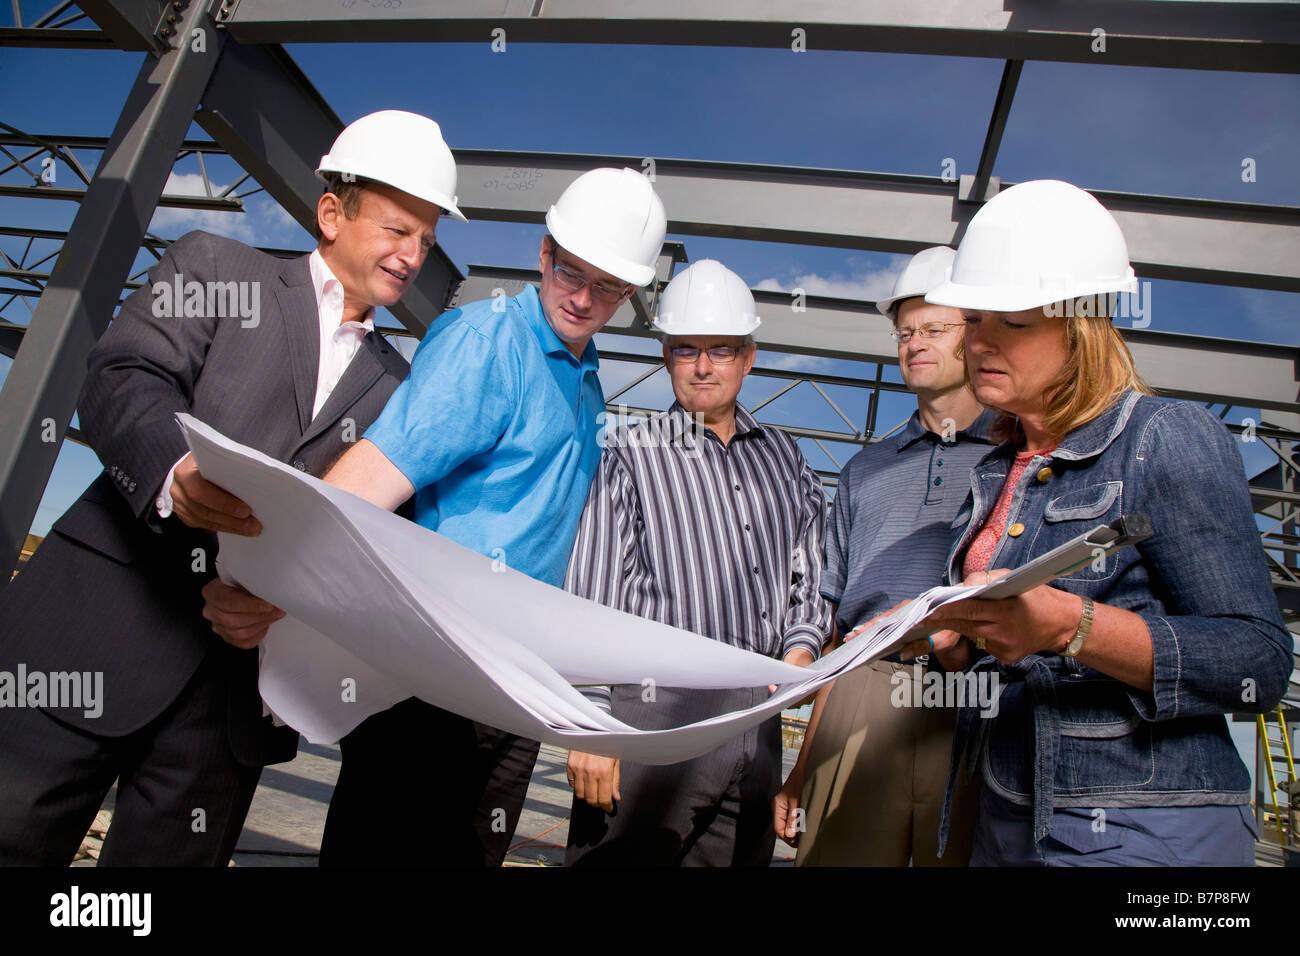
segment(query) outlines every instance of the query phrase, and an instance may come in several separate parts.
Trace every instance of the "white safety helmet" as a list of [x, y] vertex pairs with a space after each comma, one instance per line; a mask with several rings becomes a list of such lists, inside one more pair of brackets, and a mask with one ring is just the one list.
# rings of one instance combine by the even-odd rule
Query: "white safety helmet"
[[1112, 215], [1088, 192], [1062, 181], [1042, 180], [1017, 184], [998, 194], [974, 215], [958, 248], [949, 281], [926, 295], [926, 302], [975, 310], [1015, 312], [1100, 293], [1136, 292], [1137, 284], [1122, 232]]
[[438, 205], [459, 222], [469, 221], [456, 205], [457, 170], [453, 156], [442, 137], [439, 125], [427, 117], [400, 110], [385, 110], [363, 116], [347, 126], [334, 141], [329, 153], [322, 157], [315, 176], [323, 182], [328, 182], [327, 173], [344, 174], [389, 185], [422, 200]]
[[665, 209], [647, 177], [633, 169], [600, 168], [584, 173], [571, 183], [547, 213], [546, 225], [555, 242], [565, 250], [596, 268], [637, 286], [645, 286], [654, 279], [656, 263], [664, 242], [667, 225]]
[[950, 278], [955, 251], [949, 246], [935, 246], [920, 251], [910, 259], [897, 279], [890, 296], [880, 300], [876, 304], [879, 311], [891, 320], [895, 319], [895, 305], [907, 298], [923, 296], [945, 283]]
[[673, 278], [661, 295], [658, 310], [653, 323], [655, 329], [667, 335], [676, 336], [705, 334], [735, 336], [751, 335], [760, 324], [753, 295], [743, 279], [716, 260], [705, 259], [696, 262]]

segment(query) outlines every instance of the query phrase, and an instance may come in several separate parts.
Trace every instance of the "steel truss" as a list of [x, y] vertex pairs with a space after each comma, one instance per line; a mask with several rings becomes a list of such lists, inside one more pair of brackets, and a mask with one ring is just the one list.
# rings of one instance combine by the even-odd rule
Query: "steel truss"
[[[144, 231], [156, 204], [231, 208], [251, 193], [233, 191], [250, 179], [306, 225], [319, 192], [311, 168], [343, 124], [277, 43], [317, 41], [486, 41], [500, 27], [515, 41], [789, 46], [794, 30], [804, 30], [809, 48], [995, 57], [1006, 61], [976, 172], [953, 183], [930, 177], [636, 157], [566, 156], [500, 151], [457, 151], [465, 210], [474, 218], [540, 223], [548, 201], [579, 173], [594, 165], [656, 159], [656, 185], [674, 218], [671, 232], [909, 253], [929, 245], [956, 242], [978, 206], [1002, 187], [992, 172], [1025, 59], [1283, 73], [1300, 71], [1300, 11], [1293, 5], [1211, 2], [1155, 4], [1117, 0], [1062, 6], [1011, 0], [876, 2], [768, 0], [659, 0], [652, 16], [631, 16], [618, 0], [505, 0], [408, 0], [398, 11], [362, 6], [329, 10], [305, 0], [82, 0], [80, 14], [68, 3], [45, 3], [43, 15], [23, 17], [15, 0], [15, 26], [0, 31], [0, 45], [111, 47], [150, 52], [111, 138], [28, 134], [5, 126], [0, 142], [0, 194], [73, 199], [82, 205], [69, 232], [4, 229], [0, 237], [28, 241], [22, 251], [1, 252], [4, 304], [37, 301], [30, 322], [0, 324], [0, 350], [17, 355], [0, 397], [0, 541], [16, 557], [58, 449], [30, 439], [47, 417], [67, 426], [88, 353], [122, 293], [141, 277], [131, 266], [141, 245], [157, 258], [165, 242]], [[1300, 436], [1300, 349], [1133, 330], [1124, 332], [1144, 373], [1162, 391], [1212, 404], [1265, 409], [1270, 423], [1251, 426], [1249, 437], [1265, 444], [1279, 462], [1251, 488], [1259, 510], [1273, 521], [1263, 533], [1283, 595], [1300, 588], [1299, 504], [1291, 446]], [[1300, 292], [1300, 209], [1098, 191], [1124, 228], [1140, 276]], [[798, 441], [815, 443], [838, 465], [826, 442], [858, 446], [877, 440], [879, 396], [903, 388], [883, 378], [898, 354], [872, 303], [805, 297], [796, 309], [789, 296], [756, 292], [764, 315], [762, 350], [870, 362], [875, 375], [862, 379], [758, 367], [755, 376], [785, 381], [756, 410], [798, 387], [816, 390], [845, 424], [845, 432], [789, 426]], [[440, 249], [395, 314], [415, 336], [448, 304], [534, 277], [526, 271], [475, 266], [465, 281]], [[668, 244], [660, 261], [656, 285], [621, 309], [607, 332], [646, 337], [657, 291], [686, 256], [680, 244]], [[207, 195], [162, 198], [162, 186], [178, 158], [197, 156]], [[227, 153], [247, 174], [235, 186], [213, 190], [202, 158]], [[827, 385], [867, 389], [868, 414], [860, 428], [827, 394]], [[65, 162], [80, 185], [62, 195], [39, 176], [46, 156]], [[492, 187], [503, 175], [522, 170], [544, 184], [525, 194]], [[606, 350], [605, 360], [644, 366], [643, 378], [655, 374], [655, 356]], [[208, 55], [197, 59], [178, 41], [196, 28], [209, 31]], [[756, 189], [779, 196], [761, 221], [751, 213]], [[184, 140], [193, 119], [214, 141]], [[75, 151], [100, 153], [93, 177]], [[1097, 24], [1107, 33], [1104, 59], [1093, 50]], [[34, 242], [60, 243], [57, 251], [32, 253]]]

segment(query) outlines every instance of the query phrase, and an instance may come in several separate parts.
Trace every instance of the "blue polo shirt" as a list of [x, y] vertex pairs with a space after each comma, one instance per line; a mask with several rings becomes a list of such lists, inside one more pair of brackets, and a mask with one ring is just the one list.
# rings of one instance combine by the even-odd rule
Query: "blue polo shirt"
[[826, 535], [825, 562], [820, 584], [821, 595], [838, 604], [836, 619], [841, 635], [890, 607], [941, 583], [952, 535], [951, 525], [969, 493], [971, 469], [993, 448], [989, 434], [997, 415], [985, 410], [967, 429], [959, 430], [946, 441], [923, 426], [915, 412], [899, 435], [868, 446], [856, 454], [842, 469]]
[[478, 301], [444, 314], [431, 326], [412, 359], [411, 370], [365, 435], [415, 486], [415, 521], [457, 542], [544, 582], [560, 586], [563, 581], [579, 520], [600, 456], [597, 416], [605, 410], [595, 345], [590, 342], [578, 361], [547, 323], [535, 288], [529, 285], [515, 298]]

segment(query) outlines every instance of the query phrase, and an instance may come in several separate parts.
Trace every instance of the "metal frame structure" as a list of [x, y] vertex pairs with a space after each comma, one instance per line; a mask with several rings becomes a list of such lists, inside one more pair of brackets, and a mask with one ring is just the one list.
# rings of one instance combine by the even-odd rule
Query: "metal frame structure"
[[[0, 128], [0, 195], [76, 200], [81, 206], [69, 231], [0, 229], [0, 241], [27, 242], [22, 251], [0, 252], [0, 316], [13, 302], [36, 302], [29, 323], [0, 322], [0, 350], [16, 357], [0, 395], [0, 544], [13, 566], [60, 446], [35, 438], [49, 421], [65, 436], [88, 354], [121, 297], [140, 277], [131, 267], [141, 245], [157, 257], [166, 242], [145, 232], [155, 205], [230, 208], [262, 189], [304, 226], [314, 220], [314, 162], [343, 124], [278, 43], [328, 41], [485, 41], [502, 28], [513, 42], [697, 44], [786, 48], [801, 30], [809, 48], [1001, 58], [1005, 63], [976, 172], [951, 182], [935, 177], [655, 158], [656, 186], [671, 214], [671, 232], [904, 253], [958, 240], [974, 211], [1002, 187], [992, 172], [1026, 59], [1273, 73], [1300, 73], [1300, 6], [1267, 3], [1107, 0], [1058, 5], [1018, 0], [911, 0], [655, 0], [644, 15], [620, 0], [408, 0], [396, 9], [358, 3], [329, 10], [307, 0], [83, 0], [79, 5], [51, 0], [41, 15], [24, 19], [21, 0], [12, 0], [15, 25], [0, 30], [0, 46], [135, 50], [149, 53], [109, 139]], [[1166, 393], [1214, 404], [1264, 409], [1268, 417], [1248, 434], [1273, 452], [1278, 464], [1251, 486], [1258, 510], [1273, 521], [1263, 533], [1284, 611], [1300, 608], [1300, 494], [1292, 448], [1300, 436], [1300, 349], [1134, 330], [1124, 332], [1145, 376]], [[1125, 231], [1139, 276], [1300, 292], [1300, 208], [1098, 191]], [[789, 296], [759, 292], [765, 315], [759, 345], [766, 352], [853, 359], [874, 368], [864, 379], [757, 368], [754, 375], [785, 381], [757, 409], [798, 387], [815, 389], [845, 424], [846, 432], [787, 426], [799, 441], [815, 443], [837, 465], [827, 442], [861, 445], [877, 439], [879, 397], [902, 388], [883, 377], [898, 355], [870, 302], [805, 297], [794, 310]], [[593, 156], [458, 150], [462, 207], [473, 218], [538, 224], [549, 202], [575, 175], [597, 164], [640, 165], [645, 157]], [[476, 265], [464, 279], [440, 249], [394, 314], [417, 337], [444, 307], [536, 278], [526, 271]], [[656, 285], [624, 306], [605, 332], [646, 337], [657, 291], [687, 255], [680, 243], [666, 245]], [[162, 196], [163, 186], [176, 161], [196, 155], [206, 188], [203, 197]], [[860, 427], [827, 394], [827, 385], [867, 389], [867, 417]], [[224, 152], [247, 176], [221, 192], [211, 187], [203, 161]], [[655, 356], [605, 349], [606, 360], [634, 364], [640, 377], [609, 396], [611, 404], [658, 368]], [[36, 166], [45, 155], [62, 158], [79, 182], [71, 189], [42, 182]], [[507, 176], [533, 181], [530, 191], [502, 189]], [[204, 30], [207, 50], [197, 54], [183, 40]], [[213, 142], [183, 138], [196, 120]], [[93, 178], [76, 154], [99, 153]], [[1105, 25], [1105, 57], [1096, 56], [1097, 24]], [[57, 242], [56, 251], [31, 254], [34, 242]], [[753, 195], [768, 199], [755, 215]], [[235, 193], [250, 178], [258, 188]]]

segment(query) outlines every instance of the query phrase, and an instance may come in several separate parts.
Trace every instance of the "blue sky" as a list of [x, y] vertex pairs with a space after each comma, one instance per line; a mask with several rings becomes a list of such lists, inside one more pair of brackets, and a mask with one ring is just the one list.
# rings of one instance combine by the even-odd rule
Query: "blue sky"
[[[585, 46], [511, 43], [495, 54], [489, 44], [303, 45], [289, 50], [345, 122], [378, 108], [405, 108], [437, 118], [451, 146], [739, 161], [937, 175], [950, 157], [960, 172], [974, 172], [1003, 67], [997, 60], [817, 51], [805, 52], [691, 47]], [[1057, 177], [1088, 187], [1299, 206], [1300, 77], [1027, 62], [995, 170], [1005, 181]], [[101, 51], [43, 51], [6, 48], [0, 62], [0, 120], [29, 132], [109, 134], [143, 55]], [[873, 299], [886, 293], [906, 257], [851, 250], [682, 236], [691, 259], [719, 258], [755, 286]], [[1151, 287], [1151, 329], [1300, 344], [1297, 295], [1156, 280]], [[254, 196], [243, 214], [159, 210], [151, 228], [169, 238], [200, 227], [262, 245], [309, 249], [311, 238], [264, 196]], [[438, 240], [463, 271], [470, 263], [534, 267], [542, 226], [445, 222]], [[32, 530], [42, 533], [94, 474], [94, 454], [68, 444]], [[843, 430], [839, 416], [803, 384], [762, 411], [763, 420]], [[3, 198], [3, 223], [67, 229], [76, 210], [71, 203]], [[845, 375], [874, 375], [870, 364], [771, 356], [759, 364]], [[672, 397], [662, 373], [623, 396], [629, 404], [663, 408]], [[884, 394], [878, 422], [881, 431], [901, 422], [915, 406], [909, 396]], [[861, 427], [868, 391], [831, 386], [827, 393]], [[854, 448], [828, 445], [833, 459], [806, 440], [800, 444], [814, 466], [834, 470]], [[607, 362], [602, 374], [609, 393], [641, 372], [639, 367]], [[783, 385], [776, 379], [750, 379], [741, 398], [752, 405]], [[197, 163], [179, 164], [173, 190], [197, 190]], [[229, 184], [239, 172], [218, 158], [208, 163], [214, 183]], [[0, 313], [10, 321], [25, 322], [29, 311], [19, 300]], [[1242, 158], [1256, 160], [1256, 182], [1241, 181]], [[637, 343], [602, 336], [604, 347], [634, 351]], [[0, 238], [0, 247], [17, 256], [20, 242]]]

